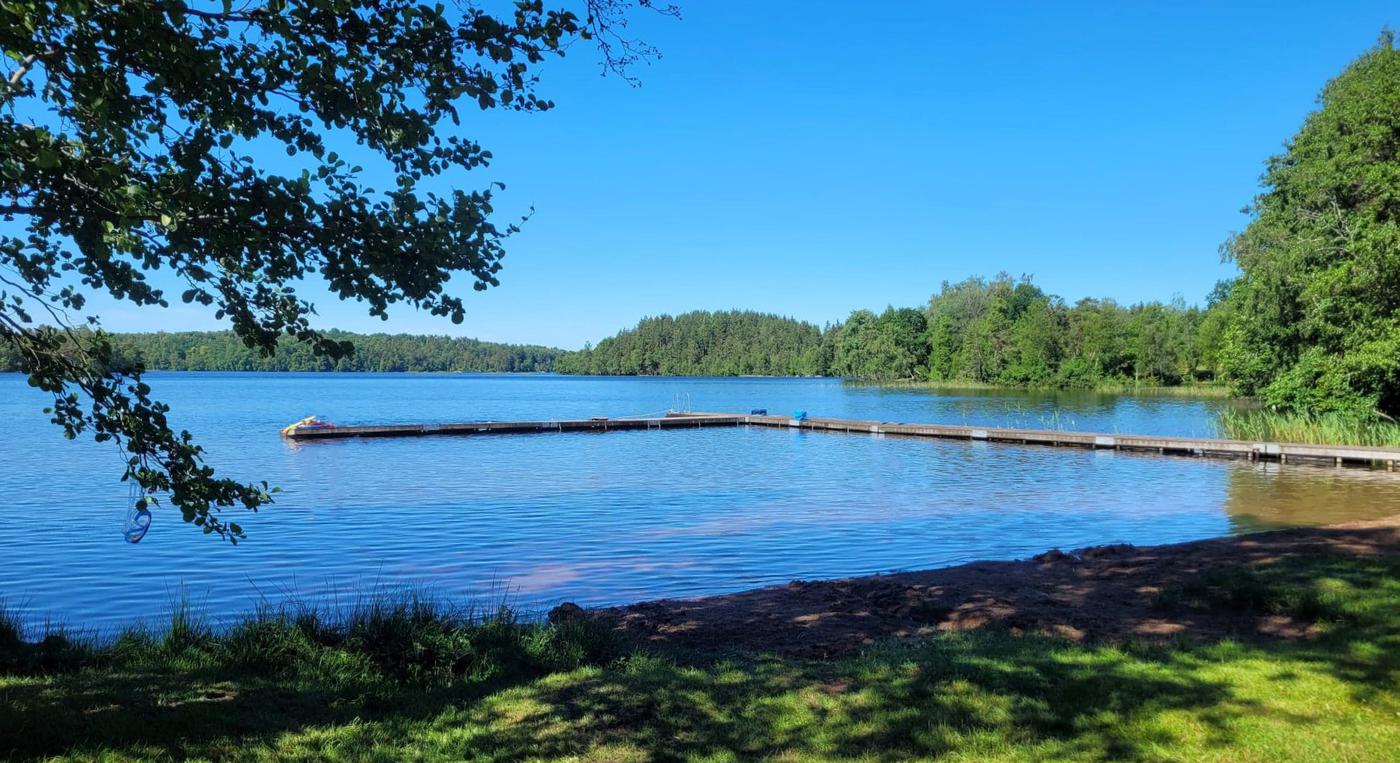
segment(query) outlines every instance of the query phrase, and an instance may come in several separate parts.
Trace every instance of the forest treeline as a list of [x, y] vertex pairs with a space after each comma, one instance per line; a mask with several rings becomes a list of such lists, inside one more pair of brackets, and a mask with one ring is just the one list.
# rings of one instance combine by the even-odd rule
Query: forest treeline
[[825, 335], [832, 375], [879, 381], [920, 380], [1018, 386], [1095, 387], [1133, 385], [1171, 385], [1214, 379], [1219, 373], [1219, 343], [1227, 313], [1228, 284], [1218, 285], [1204, 308], [1186, 305], [1182, 300], [1122, 305], [1111, 299], [1082, 299], [1071, 305], [1034, 285], [1029, 277], [1015, 279], [1004, 273], [990, 279], [974, 277], [955, 283], [945, 282], [923, 309], [891, 307], [879, 314], [856, 310], [844, 323], [831, 327]]
[[992, 278], [975, 277], [944, 285], [923, 308], [891, 307], [880, 313], [857, 309], [844, 322], [824, 327], [779, 316], [750, 312], [697, 312], [648, 318], [591, 348], [561, 356], [557, 370], [572, 373], [643, 375], [746, 375], [833, 376], [877, 382], [912, 381], [1030, 386], [1172, 385], [1215, 378], [1219, 371], [1219, 343], [1227, 313], [1228, 284], [1219, 285], [1204, 307], [1155, 302], [1124, 306], [1109, 299], [1083, 299], [1071, 306], [1034, 285], [1029, 277], [1015, 279], [1002, 273]]
[[264, 358], [256, 351], [247, 347], [231, 332], [193, 332], [114, 335], [114, 346], [126, 356], [138, 356], [148, 368], [170, 370], [251, 371], [486, 372], [531, 372], [552, 370], [561, 350], [540, 346], [493, 343], [468, 338], [399, 334], [357, 334], [331, 330], [326, 336], [338, 341], [350, 341], [354, 347], [352, 355], [336, 360], [316, 356], [309, 345], [297, 342], [282, 342], [273, 356]]
[[562, 356], [556, 369], [565, 373], [619, 375], [818, 376], [831, 372], [825, 356], [822, 330], [813, 324], [779, 316], [749, 311], [693, 311], [673, 317], [668, 315], [645, 318], [635, 326], [603, 340], [596, 346]]
[[[330, 330], [326, 336], [338, 341], [350, 341], [354, 347], [352, 355], [336, 360], [316, 355], [309, 345], [292, 341], [281, 342], [273, 356], [265, 357], [245, 344], [231, 331], [177, 332], [123, 333], [109, 335], [117, 358], [140, 361], [147, 369], [191, 371], [300, 371], [531, 372], [552, 370], [562, 350], [539, 346], [491, 343], [473, 339], [401, 334], [359, 334]], [[0, 370], [20, 370], [20, 358], [0, 344]]]
[[[117, 357], [141, 362], [147, 369], [190, 371], [557, 372], [572, 374], [738, 376], [835, 376], [875, 382], [906, 381], [1080, 387], [1133, 384], [1169, 385], [1216, 376], [1219, 341], [1226, 312], [1220, 286], [1205, 309], [1157, 302], [1124, 307], [1109, 299], [1085, 299], [1072, 306], [1034, 285], [1029, 278], [1014, 279], [1004, 274], [990, 279], [974, 278], [943, 286], [924, 308], [889, 308], [880, 314], [858, 309], [843, 322], [823, 327], [786, 317], [750, 311], [699, 311], [645, 318], [633, 327], [579, 351], [436, 336], [327, 332], [331, 338], [352, 343], [354, 353], [337, 361], [315, 354], [309, 345], [284, 341], [270, 358], [245, 345], [231, 332], [163, 332], [110, 334]], [[0, 354], [0, 370], [19, 370], [19, 357]]]

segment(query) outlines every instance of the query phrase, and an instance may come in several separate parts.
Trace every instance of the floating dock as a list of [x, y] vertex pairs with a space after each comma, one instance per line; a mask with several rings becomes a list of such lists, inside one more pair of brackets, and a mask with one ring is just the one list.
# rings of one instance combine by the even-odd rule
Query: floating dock
[[560, 420], [415, 424], [291, 427], [283, 431], [283, 437], [294, 440], [315, 440], [372, 437], [376, 438], [445, 435], [521, 434], [530, 433], [690, 428], [712, 426], [734, 427], [744, 424], [749, 417], [723, 414], [673, 414], [662, 417], [565, 419]]
[[850, 433], [900, 436], [1154, 453], [1166, 455], [1231, 458], [1292, 463], [1320, 463], [1338, 466], [1360, 466], [1393, 470], [1400, 466], [1400, 448], [1298, 444], [1233, 440], [988, 427], [823, 418], [796, 419], [784, 416], [713, 413], [672, 413], [662, 417], [565, 419], [561, 420], [424, 424], [406, 424], [287, 428], [282, 436], [295, 441], [326, 440], [330, 439], [569, 432], [757, 426]]

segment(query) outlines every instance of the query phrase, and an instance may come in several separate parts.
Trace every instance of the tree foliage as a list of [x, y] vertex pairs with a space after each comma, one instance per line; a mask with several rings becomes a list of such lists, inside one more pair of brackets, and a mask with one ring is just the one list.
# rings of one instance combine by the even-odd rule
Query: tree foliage
[[836, 376], [874, 382], [921, 381], [1028, 386], [1170, 385], [1216, 377], [1214, 347], [1202, 347], [1201, 327], [1212, 327], [1217, 336], [1227, 305], [1220, 299], [1204, 310], [1179, 301], [1122, 306], [1109, 299], [1084, 299], [1071, 308], [1025, 279], [1002, 274], [990, 280], [978, 277], [944, 284], [925, 309], [892, 306], [879, 313], [856, 309], [845, 321], [822, 330], [812, 324], [757, 312], [698, 312], [649, 318], [594, 347], [561, 356], [555, 368], [566, 373], [637, 375], [735, 375]]
[[867, 310], [854, 311], [843, 324], [830, 330], [826, 339], [831, 348], [831, 365], [822, 371], [831, 375], [875, 381], [895, 381], [913, 378], [924, 373], [927, 360], [927, 318], [918, 309], [889, 307], [879, 315]]
[[893, 307], [878, 316], [869, 311], [854, 311], [845, 323], [829, 330], [824, 338], [833, 360], [827, 370], [835, 375], [877, 381], [916, 380], [1020, 386], [1092, 387], [1107, 384], [1175, 384], [1215, 376], [1214, 355], [1202, 352], [1196, 333], [1202, 324], [1218, 325], [1221, 308], [1201, 309], [1181, 303], [1146, 303], [1124, 308], [1110, 299], [1086, 299], [1069, 308], [1058, 296], [1046, 294], [1028, 278], [1015, 279], [1002, 273], [991, 280], [975, 277], [956, 283], [945, 282], [923, 311]]
[[[53, 394], [52, 418], [71, 438], [86, 431], [122, 447], [128, 460], [123, 478], [137, 481], [146, 494], [165, 493], [186, 519], [210, 533], [237, 539], [239, 528], [218, 518], [221, 506], [255, 507], [270, 500], [266, 487], [216, 478], [187, 432], [175, 432], [134, 365], [118, 362], [107, 334], [74, 331], [92, 291], [142, 307], [165, 306], [171, 298], [159, 284], [177, 282], [180, 300], [211, 308], [248, 347], [271, 356], [281, 337], [294, 337], [330, 360], [350, 351], [347, 343], [312, 327], [313, 306], [296, 293], [308, 279], [382, 317], [398, 303], [461, 322], [466, 308], [458, 289], [495, 286], [506, 239], [515, 226], [493, 222], [493, 189], [438, 191], [434, 178], [487, 165], [491, 153], [454, 128], [470, 110], [542, 111], [553, 104], [535, 93], [537, 66], [580, 37], [601, 40], [615, 67], [648, 50], [616, 33], [624, 0], [586, 0], [584, 15], [523, 0], [499, 15], [466, 5], [451, 8], [405, 0], [286, 0], [202, 2], [179, 0], [13, 0], [0, 6], [0, 282], [0, 340], [35, 386]], [[381, 165], [368, 172], [337, 154], [342, 145]], [[369, 185], [370, 174], [386, 181], [381, 189]]]
[[808, 376], [826, 373], [821, 360], [822, 331], [815, 325], [773, 315], [744, 311], [708, 312], [697, 311], [675, 316], [664, 315], [642, 319], [636, 327], [600, 341], [596, 346], [561, 357], [557, 369], [567, 373], [616, 375], [721, 375]]
[[1243, 271], [1228, 300], [1234, 316], [1223, 333], [1222, 362], [1240, 393], [1259, 395], [1271, 405], [1295, 410], [1400, 413], [1400, 56], [1388, 31], [1379, 44], [1355, 61], [1321, 91], [1318, 110], [1309, 116], [1282, 154], [1270, 159], [1262, 179], [1263, 192], [1253, 202], [1251, 224], [1225, 244], [1224, 251]]

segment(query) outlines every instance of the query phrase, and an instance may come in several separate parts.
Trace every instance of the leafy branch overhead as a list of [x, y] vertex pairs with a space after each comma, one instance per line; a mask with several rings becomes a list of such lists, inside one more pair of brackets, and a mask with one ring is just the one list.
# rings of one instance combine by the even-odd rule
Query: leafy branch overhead
[[[477, 291], [496, 285], [506, 239], [517, 227], [493, 222], [493, 183], [478, 190], [435, 191], [424, 187], [436, 176], [486, 166], [492, 154], [457, 129], [464, 117], [477, 110], [543, 111], [554, 104], [536, 93], [538, 65], [578, 40], [598, 40], [607, 70], [618, 71], [655, 51], [625, 35], [627, 1], [588, 0], [578, 12], [523, 0], [506, 14], [398, 0], [269, 0], [262, 2], [19, 0], [0, 5], [0, 44], [6, 57], [0, 75], [0, 343], [9, 344], [32, 384], [54, 395], [53, 418], [71, 438], [87, 430], [122, 447], [128, 460], [124, 478], [136, 480], [147, 493], [165, 491], [187, 519], [209, 532], [236, 539], [242, 531], [216, 514], [224, 506], [255, 507], [270, 500], [268, 488], [215, 478], [187, 432], [175, 433], [135, 367], [118, 362], [102, 332], [72, 330], [97, 320], [83, 314], [86, 294], [97, 292], [140, 306], [167, 306], [174, 299], [210, 307], [250, 347], [270, 355], [282, 337], [295, 337], [331, 359], [349, 354], [351, 346], [312, 328], [313, 306], [296, 293], [300, 282], [319, 279], [340, 299], [359, 301], [381, 318], [398, 302], [461, 323], [466, 303], [448, 284], [465, 277]], [[332, 150], [343, 142], [377, 162], [388, 187], [370, 187], [366, 171]], [[181, 286], [169, 294], [149, 277], [157, 270]]]

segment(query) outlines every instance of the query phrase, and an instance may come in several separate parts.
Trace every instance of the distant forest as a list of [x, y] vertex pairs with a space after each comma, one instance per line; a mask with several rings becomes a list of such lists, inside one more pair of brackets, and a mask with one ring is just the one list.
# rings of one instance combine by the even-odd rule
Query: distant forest
[[748, 311], [692, 312], [673, 317], [668, 315], [645, 318], [637, 326], [601, 341], [598, 345], [560, 357], [557, 370], [566, 373], [616, 375], [817, 376], [831, 373], [822, 331], [817, 325], [779, 316]]
[[[503, 344], [440, 336], [365, 334], [331, 331], [326, 334], [336, 340], [353, 342], [355, 353], [338, 361], [315, 355], [309, 345], [294, 341], [281, 341], [274, 356], [266, 357], [243, 344], [231, 330], [214, 332], [130, 333], [110, 335], [118, 358], [138, 360], [151, 370], [214, 371], [316, 371], [527, 372], [552, 370], [562, 350], [537, 346]], [[0, 370], [20, 370], [20, 358], [5, 345], [0, 345]]]
[[[246, 346], [231, 332], [160, 332], [111, 335], [118, 356], [154, 370], [215, 371], [538, 372], [609, 375], [790, 376], [832, 376], [879, 382], [920, 381], [985, 384], [1084, 387], [1133, 384], [1171, 385], [1215, 377], [1228, 288], [1220, 285], [1205, 308], [1158, 302], [1122, 306], [1109, 299], [1083, 299], [1071, 306], [1030, 282], [1004, 275], [946, 283], [924, 308], [888, 308], [881, 313], [858, 309], [843, 322], [823, 327], [786, 317], [749, 311], [700, 311], [652, 317], [580, 351], [435, 336], [328, 332], [333, 339], [351, 341], [356, 352], [340, 361], [317, 356], [307, 344], [284, 341], [270, 358]], [[0, 370], [19, 370], [19, 357], [0, 354]]]
[[881, 381], [926, 379], [937, 382], [1076, 387], [1115, 385], [1171, 385], [1214, 379], [1219, 372], [1219, 349], [1228, 312], [1229, 283], [1218, 284], [1204, 308], [1187, 305], [1179, 299], [1170, 303], [1150, 302], [1124, 306], [1111, 299], [1084, 298], [1071, 305], [1034, 285], [1028, 276], [1016, 280], [1003, 273], [992, 279], [972, 278], [956, 283], [945, 282], [924, 309], [890, 308], [878, 315], [861, 310], [827, 332], [832, 374]]
[[1084, 387], [1135, 385], [1171, 385], [1213, 379], [1218, 373], [1220, 343], [1227, 315], [1228, 284], [1219, 285], [1204, 308], [1183, 304], [1154, 302], [1123, 306], [1110, 299], [1082, 299], [1071, 306], [1034, 285], [1028, 277], [1015, 279], [1003, 273], [991, 279], [975, 278], [944, 284], [923, 308], [891, 307], [879, 314], [857, 309], [843, 322], [822, 328], [788, 318], [749, 312], [698, 312], [649, 318], [591, 348], [561, 356], [557, 369], [569, 373], [644, 375], [747, 375], [835, 376], [881, 382], [916, 381], [1009, 385]]

